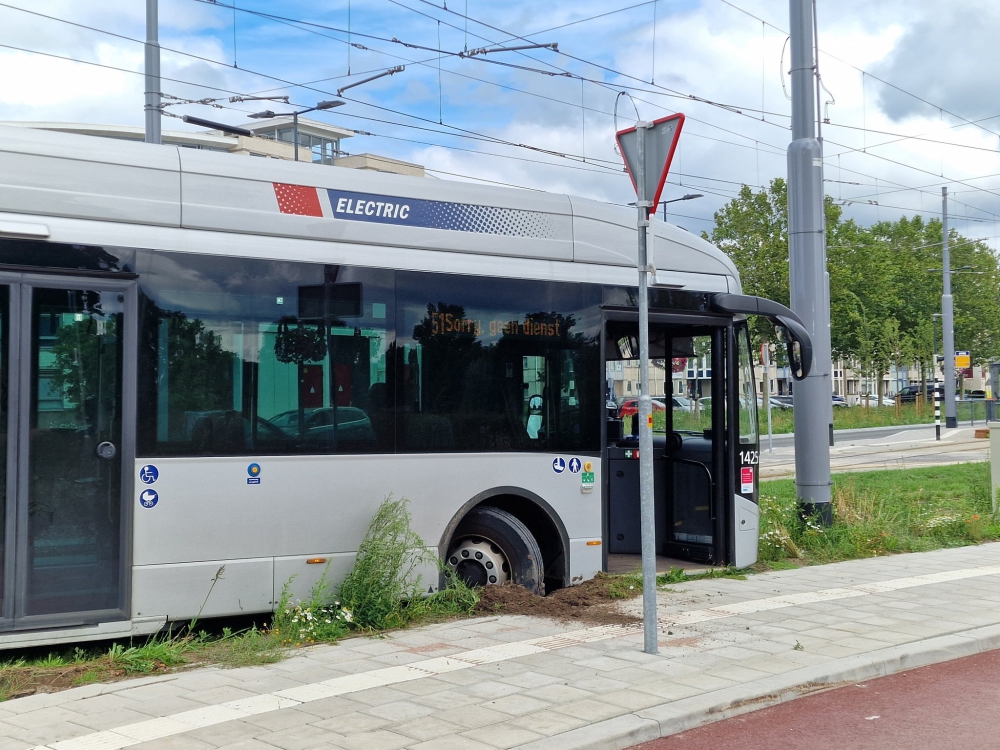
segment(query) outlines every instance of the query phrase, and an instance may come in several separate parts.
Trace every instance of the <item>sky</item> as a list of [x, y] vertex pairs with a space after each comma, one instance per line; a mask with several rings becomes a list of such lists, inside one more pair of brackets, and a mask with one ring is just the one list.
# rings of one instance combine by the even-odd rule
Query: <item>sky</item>
[[[635, 197], [614, 148], [614, 130], [681, 111], [687, 116], [664, 198], [700, 193], [704, 197], [668, 205], [669, 220], [695, 232], [712, 229], [713, 216], [745, 183], [755, 189], [785, 174], [790, 121], [787, 3], [770, 0], [504, 0], [283, 0], [160, 0], [163, 93], [186, 100], [217, 99], [216, 105], [171, 103], [165, 110], [237, 125], [270, 104], [230, 103], [230, 95], [288, 95], [293, 104], [306, 107], [336, 96], [338, 88], [400, 64], [405, 70], [344, 92], [345, 106], [309, 117], [361, 132], [341, 143], [348, 153], [376, 153], [423, 164], [434, 178], [483, 181], [577, 195], [624, 205]], [[986, 0], [817, 0], [826, 185], [827, 193], [861, 224], [917, 213], [940, 217], [942, 185], [949, 188], [952, 225], [968, 237], [981, 237], [995, 247], [1000, 217], [1000, 105], [991, 97], [1000, 84], [1000, 5]], [[0, 119], [142, 125], [144, 8], [138, 0], [1, 0], [0, 22]], [[558, 44], [558, 50], [503, 51], [469, 57], [455, 54], [469, 49], [526, 44]], [[179, 119], [164, 117], [163, 130], [189, 129]]]

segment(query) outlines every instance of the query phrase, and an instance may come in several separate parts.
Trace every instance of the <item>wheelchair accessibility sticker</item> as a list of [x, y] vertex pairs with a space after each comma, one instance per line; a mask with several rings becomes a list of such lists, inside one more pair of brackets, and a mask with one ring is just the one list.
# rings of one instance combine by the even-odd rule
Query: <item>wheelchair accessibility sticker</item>
[[141, 483], [149, 485], [155, 483], [158, 478], [158, 469], [153, 465], [145, 465], [140, 469], [139, 476]]

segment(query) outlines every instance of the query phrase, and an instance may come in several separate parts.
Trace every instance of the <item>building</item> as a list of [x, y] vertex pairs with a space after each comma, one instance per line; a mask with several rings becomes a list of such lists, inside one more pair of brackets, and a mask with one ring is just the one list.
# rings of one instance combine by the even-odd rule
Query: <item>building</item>
[[[253, 132], [254, 136], [238, 135], [216, 130], [189, 131], [162, 130], [162, 142], [170, 145], [268, 158], [295, 160], [293, 142], [293, 117], [276, 117], [239, 125], [239, 128]], [[305, 118], [299, 118], [299, 149], [298, 160], [317, 164], [425, 177], [424, 166], [370, 153], [349, 154], [341, 148], [343, 140], [354, 135], [353, 131]], [[84, 123], [5, 121], [3, 125], [135, 141], [143, 141], [145, 134], [143, 126], [99, 125]]]

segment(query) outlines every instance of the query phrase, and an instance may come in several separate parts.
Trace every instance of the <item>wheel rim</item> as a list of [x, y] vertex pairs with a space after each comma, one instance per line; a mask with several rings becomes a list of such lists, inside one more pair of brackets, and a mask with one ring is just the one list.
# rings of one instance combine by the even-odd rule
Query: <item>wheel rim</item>
[[491, 541], [482, 537], [468, 537], [459, 540], [454, 544], [446, 559], [446, 565], [456, 576], [470, 586], [501, 585], [510, 581], [510, 564], [501, 548]]

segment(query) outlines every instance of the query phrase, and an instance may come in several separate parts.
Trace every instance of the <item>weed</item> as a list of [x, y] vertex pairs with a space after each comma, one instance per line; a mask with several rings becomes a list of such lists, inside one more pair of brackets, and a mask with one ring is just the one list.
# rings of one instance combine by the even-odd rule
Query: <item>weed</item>
[[643, 584], [642, 575], [640, 571], [618, 575], [609, 575], [598, 573], [598, 577], [605, 577], [607, 584], [607, 593], [610, 599], [627, 599], [636, 596], [642, 592]]
[[90, 684], [94, 682], [98, 682], [102, 679], [103, 675], [101, 671], [97, 669], [88, 669], [88, 670], [79, 675], [73, 680], [73, 684], [77, 686], [81, 685]]
[[370, 631], [400, 627], [411, 621], [416, 608], [407, 608], [404, 603], [409, 600], [417, 600], [422, 594], [419, 576], [414, 575], [419, 566], [437, 560], [427, 549], [421, 539], [411, 528], [411, 517], [406, 499], [395, 500], [390, 496], [380, 505], [358, 549], [355, 566], [340, 585], [339, 596], [344, 608], [351, 612], [355, 626]]
[[63, 667], [70, 663], [68, 659], [61, 655], [53, 653], [50, 653], [45, 656], [34, 661], [33, 665], [42, 668], [54, 668]]
[[800, 651], [804, 651], [804, 647], [800, 642], [796, 640], [794, 647], [793, 645], [793, 650]]
[[688, 579], [686, 572], [681, 568], [677, 568], [671, 567], [668, 571], [657, 576], [657, 585], [660, 586], [681, 583]]

